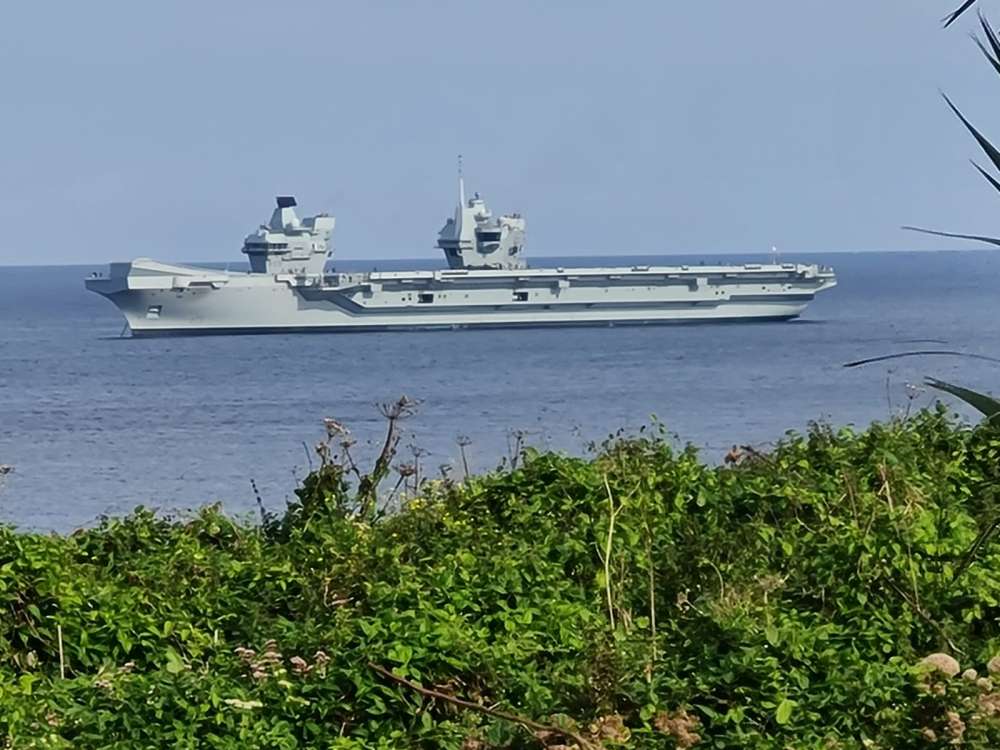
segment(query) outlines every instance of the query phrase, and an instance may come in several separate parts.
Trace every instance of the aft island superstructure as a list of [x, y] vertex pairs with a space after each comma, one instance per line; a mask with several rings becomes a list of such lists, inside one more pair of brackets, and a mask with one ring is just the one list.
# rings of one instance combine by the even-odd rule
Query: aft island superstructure
[[324, 214], [299, 220], [293, 197], [281, 196], [269, 222], [245, 238], [243, 249], [251, 265], [248, 272], [220, 271], [143, 259], [111, 264], [109, 274], [86, 279], [87, 288], [107, 297], [120, 309], [133, 336], [320, 331], [424, 330], [481, 327], [522, 327], [788, 320], [799, 316], [816, 294], [837, 284], [831, 268], [788, 263], [722, 265], [528, 268], [524, 258], [526, 220], [517, 214], [494, 217], [478, 193], [466, 200], [463, 181], [455, 214], [440, 231], [437, 246], [445, 253], [446, 270], [343, 273], [327, 271], [335, 219]]

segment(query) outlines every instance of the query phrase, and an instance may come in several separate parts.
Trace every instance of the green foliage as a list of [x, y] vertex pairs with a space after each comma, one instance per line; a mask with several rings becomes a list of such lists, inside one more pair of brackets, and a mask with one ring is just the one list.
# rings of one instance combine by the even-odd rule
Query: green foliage
[[[676, 450], [658, 434], [610, 441], [590, 460], [527, 450], [520, 466], [459, 483], [429, 483], [397, 513], [377, 517], [353, 500], [351, 485], [330, 461], [306, 481], [285, 516], [257, 525], [232, 520], [212, 506], [187, 519], [164, 519], [144, 510], [65, 537], [0, 530], [0, 744], [13, 748], [526, 748], [582, 740], [594, 747], [829, 748], [1000, 747], [1000, 698], [988, 674], [999, 669], [1000, 591], [996, 490], [1000, 469], [1000, 432], [961, 425], [940, 410], [856, 433], [816, 427], [804, 436], [791, 436], [769, 454], [734, 455], [725, 467], [706, 466], [692, 449]], [[950, 677], [922, 661], [940, 651], [981, 674]]]

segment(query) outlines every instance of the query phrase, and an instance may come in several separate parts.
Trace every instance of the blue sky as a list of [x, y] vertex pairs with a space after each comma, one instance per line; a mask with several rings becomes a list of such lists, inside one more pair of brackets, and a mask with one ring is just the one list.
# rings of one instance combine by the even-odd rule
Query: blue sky
[[242, 237], [269, 216], [275, 193], [293, 193], [305, 212], [327, 210], [339, 219], [334, 243], [341, 258], [429, 257], [438, 227], [453, 209], [456, 154], [464, 154], [468, 182], [498, 209], [527, 215], [529, 255], [764, 251], [776, 243], [783, 252], [954, 247], [957, 243], [906, 234], [898, 225], [916, 223], [957, 231], [1000, 232], [999, 199], [967, 163], [976, 149], [938, 96], [944, 88], [976, 123], [1000, 138], [1000, 85], [965, 34], [975, 19], [945, 32], [938, 22], [951, 5], [935, 0], [761, 0], [757, 2], [449, 2], [200, 2], [140, 3], [111, 1], [96, 3], [17, 3], [6, 6], [0, 34], [0, 79], [5, 107], [0, 123], [0, 263], [98, 262], [148, 256], [171, 260], [237, 260]]

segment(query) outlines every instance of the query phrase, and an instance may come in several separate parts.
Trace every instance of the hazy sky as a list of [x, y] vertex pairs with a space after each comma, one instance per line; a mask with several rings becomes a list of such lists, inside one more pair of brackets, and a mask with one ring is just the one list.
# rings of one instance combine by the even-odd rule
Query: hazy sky
[[295, 194], [304, 212], [329, 211], [339, 218], [334, 241], [340, 258], [376, 258], [431, 256], [437, 231], [455, 204], [455, 154], [464, 154], [469, 187], [481, 191], [496, 210], [526, 214], [531, 255], [743, 251], [806, 251], [953, 247], [960, 243], [918, 237], [898, 230], [905, 222], [969, 232], [1000, 232], [1000, 199], [967, 163], [976, 148], [944, 106], [937, 90], [945, 89], [977, 124], [1000, 138], [1000, 84], [965, 34], [975, 19], [943, 32], [938, 21], [955, 4], [947, 0], [565, 1], [240, 2], [38, 2], [6, 3], [0, 34], [0, 80], [4, 105], [0, 128], [0, 263], [104, 262], [146, 255], [171, 260], [238, 260], [242, 237], [269, 216], [275, 193]]

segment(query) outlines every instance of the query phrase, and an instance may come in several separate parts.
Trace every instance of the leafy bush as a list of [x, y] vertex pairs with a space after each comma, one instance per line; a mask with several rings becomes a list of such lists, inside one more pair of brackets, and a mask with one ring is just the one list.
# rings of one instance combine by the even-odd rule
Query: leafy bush
[[288, 514], [260, 525], [232, 520], [212, 506], [187, 519], [164, 519], [144, 510], [65, 537], [0, 530], [0, 732], [9, 748], [473, 748], [546, 746], [780, 748], [1000, 747], [1000, 695], [990, 676], [1000, 669], [1000, 546], [994, 540], [1000, 433], [988, 426], [973, 430], [936, 411], [856, 433], [816, 427], [805, 436], [791, 436], [769, 454], [732, 454], [724, 467], [706, 466], [691, 449], [677, 451], [657, 433], [610, 441], [591, 460], [527, 451], [520, 466], [457, 483], [430, 482], [397, 513], [378, 515], [356, 500], [358, 483], [331, 458], [304, 484]]

